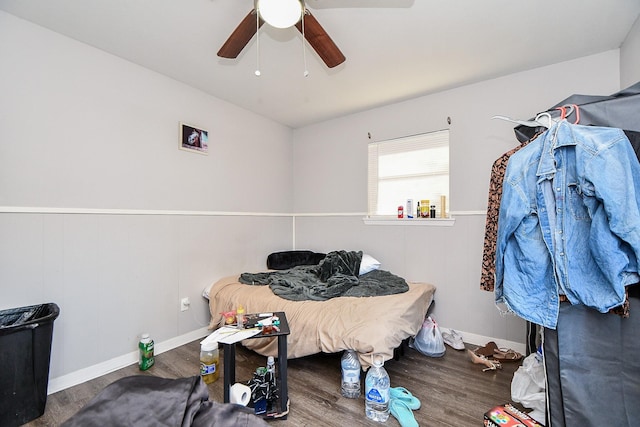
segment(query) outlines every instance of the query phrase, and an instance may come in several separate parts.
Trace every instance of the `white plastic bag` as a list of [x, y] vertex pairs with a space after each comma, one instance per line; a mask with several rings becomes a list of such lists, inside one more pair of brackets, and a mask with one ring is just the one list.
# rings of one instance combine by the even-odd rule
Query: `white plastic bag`
[[533, 353], [524, 359], [522, 365], [518, 368], [514, 374], [511, 385], [511, 397], [514, 402], [521, 403], [524, 407], [545, 413], [545, 379], [544, 368], [542, 358], [538, 353]]
[[445, 353], [445, 348], [443, 338], [439, 328], [435, 320], [428, 316], [423, 323], [421, 330], [418, 333], [410, 346], [425, 355], [432, 357], [442, 357]]

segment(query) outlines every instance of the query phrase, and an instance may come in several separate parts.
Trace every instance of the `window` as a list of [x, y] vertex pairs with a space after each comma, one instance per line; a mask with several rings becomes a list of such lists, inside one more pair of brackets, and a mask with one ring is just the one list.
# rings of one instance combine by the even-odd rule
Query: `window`
[[368, 144], [368, 208], [369, 216], [397, 215], [398, 206], [402, 205], [406, 210], [406, 203], [408, 199], [413, 199], [413, 212], [407, 213], [416, 216], [417, 202], [424, 200], [429, 200], [429, 205], [436, 205], [437, 217], [440, 217], [441, 196], [445, 196], [449, 201], [449, 130], [439, 131]]

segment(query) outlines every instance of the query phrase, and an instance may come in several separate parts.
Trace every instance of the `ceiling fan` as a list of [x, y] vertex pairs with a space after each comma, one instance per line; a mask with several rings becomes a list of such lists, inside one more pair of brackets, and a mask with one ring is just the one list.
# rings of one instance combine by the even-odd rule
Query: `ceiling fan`
[[[346, 58], [324, 29], [311, 13], [306, 8], [304, 4], [304, 0], [295, 0], [294, 3], [300, 3], [301, 11], [295, 19], [299, 19], [293, 24], [302, 33], [309, 44], [330, 69], [344, 62]], [[265, 22], [264, 18], [265, 14], [261, 6], [265, 8], [267, 0], [254, 0], [254, 8], [240, 23], [221, 47], [217, 54], [220, 57], [233, 59], [236, 58], [257, 32], [258, 28], [262, 26]], [[269, 23], [269, 17], [265, 19]]]

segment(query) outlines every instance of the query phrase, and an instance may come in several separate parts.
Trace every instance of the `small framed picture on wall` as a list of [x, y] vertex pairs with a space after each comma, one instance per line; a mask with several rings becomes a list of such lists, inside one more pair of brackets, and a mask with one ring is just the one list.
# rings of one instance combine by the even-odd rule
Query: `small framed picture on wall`
[[179, 148], [183, 150], [194, 152], [201, 154], [208, 154], [208, 131], [193, 126], [182, 122], [180, 122], [180, 135]]

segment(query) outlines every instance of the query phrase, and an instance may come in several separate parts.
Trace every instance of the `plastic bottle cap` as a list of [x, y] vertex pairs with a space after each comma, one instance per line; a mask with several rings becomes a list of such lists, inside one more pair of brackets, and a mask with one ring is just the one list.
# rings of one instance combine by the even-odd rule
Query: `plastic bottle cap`
[[212, 351], [218, 348], [218, 342], [216, 341], [211, 341], [201, 344], [201, 350], [204, 351]]
[[274, 357], [272, 356], [268, 356], [267, 363], [268, 364], [274, 364]]
[[382, 355], [378, 354], [373, 354], [372, 357], [372, 365], [375, 367], [382, 367], [384, 364], [384, 359]]
[[142, 339], [148, 339], [149, 337], [149, 333], [143, 333], [141, 336]]

